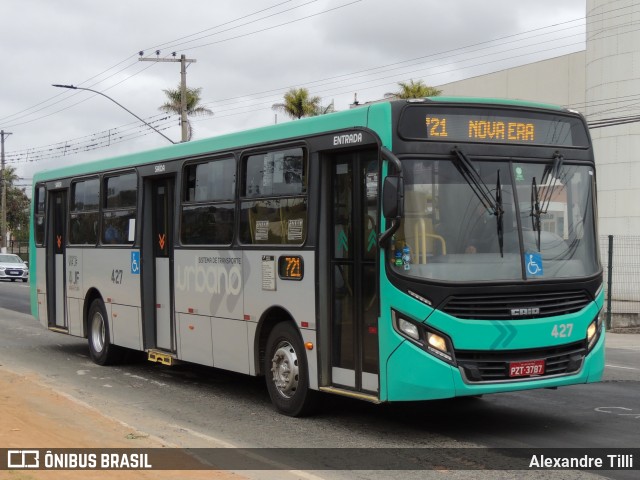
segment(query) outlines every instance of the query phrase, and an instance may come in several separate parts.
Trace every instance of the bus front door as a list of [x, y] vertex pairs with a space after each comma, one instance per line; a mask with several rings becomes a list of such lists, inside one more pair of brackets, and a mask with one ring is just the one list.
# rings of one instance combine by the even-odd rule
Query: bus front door
[[333, 387], [351, 390], [378, 397], [378, 380], [379, 365], [378, 352], [378, 313], [377, 250], [378, 160], [377, 150], [369, 149], [332, 156], [331, 168], [330, 207], [329, 251], [331, 290], [330, 332], [331, 354], [331, 383]]
[[67, 330], [68, 326], [66, 317], [65, 270], [66, 232], [67, 191], [50, 191], [49, 209], [50, 225], [47, 241], [47, 284], [47, 307], [49, 328]]

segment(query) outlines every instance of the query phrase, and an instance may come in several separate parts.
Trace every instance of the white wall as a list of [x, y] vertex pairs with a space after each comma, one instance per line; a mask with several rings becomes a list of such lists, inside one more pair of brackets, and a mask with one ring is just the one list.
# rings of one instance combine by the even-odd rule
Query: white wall
[[[586, 75], [586, 99], [590, 106], [586, 110], [589, 121], [633, 115], [638, 115], [638, 104], [640, 100], [640, 32], [637, 27], [640, 17], [640, 4], [635, 0], [587, 0], [587, 13], [589, 20], [587, 24]], [[598, 193], [600, 228], [600, 234], [627, 235], [640, 235], [640, 122], [591, 130], [598, 167]], [[605, 13], [614, 10], [619, 13]]]
[[450, 95], [507, 98], [555, 104], [565, 106], [583, 106], [585, 98], [585, 52], [583, 51], [497, 72], [438, 86], [443, 95]]

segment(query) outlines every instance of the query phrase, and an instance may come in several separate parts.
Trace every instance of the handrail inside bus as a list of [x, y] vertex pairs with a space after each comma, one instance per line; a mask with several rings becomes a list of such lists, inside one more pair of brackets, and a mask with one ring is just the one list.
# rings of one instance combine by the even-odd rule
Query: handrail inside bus
[[397, 171], [396, 175], [399, 179], [398, 185], [400, 186], [398, 193], [398, 203], [397, 216], [391, 220], [391, 226], [386, 230], [380, 234], [378, 241], [379, 246], [384, 247], [389, 240], [399, 228], [402, 215], [402, 208], [404, 196], [404, 182], [402, 165], [399, 159], [389, 150], [383, 146], [381, 148], [381, 153], [383, 158], [391, 163], [396, 167]]

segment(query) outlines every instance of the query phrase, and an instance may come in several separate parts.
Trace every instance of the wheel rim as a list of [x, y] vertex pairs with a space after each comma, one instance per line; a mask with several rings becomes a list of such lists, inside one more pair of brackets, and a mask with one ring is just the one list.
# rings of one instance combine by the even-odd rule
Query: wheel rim
[[283, 341], [279, 343], [272, 359], [272, 366], [271, 371], [273, 375], [273, 384], [280, 395], [288, 399], [295, 395], [298, 387], [299, 377], [299, 372], [297, 355], [293, 346], [288, 341]]
[[94, 313], [92, 320], [91, 331], [91, 337], [92, 343], [94, 350], [98, 353], [102, 352], [104, 348], [106, 335], [104, 319], [100, 311]]

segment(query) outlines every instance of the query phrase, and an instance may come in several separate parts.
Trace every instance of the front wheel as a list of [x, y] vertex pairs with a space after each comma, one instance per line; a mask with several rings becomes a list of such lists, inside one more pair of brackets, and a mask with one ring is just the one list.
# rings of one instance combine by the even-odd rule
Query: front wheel
[[121, 348], [111, 344], [110, 339], [109, 328], [105, 306], [101, 299], [97, 299], [92, 302], [88, 316], [88, 340], [90, 356], [95, 363], [103, 366], [117, 363], [122, 359], [123, 351]]
[[310, 414], [316, 405], [317, 392], [309, 390], [309, 379], [306, 355], [300, 336], [297, 330], [292, 324], [283, 322], [276, 325], [268, 337], [264, 368], [267, 386], [271, 400], [278, 411], [289, 416], [302, 416]]

